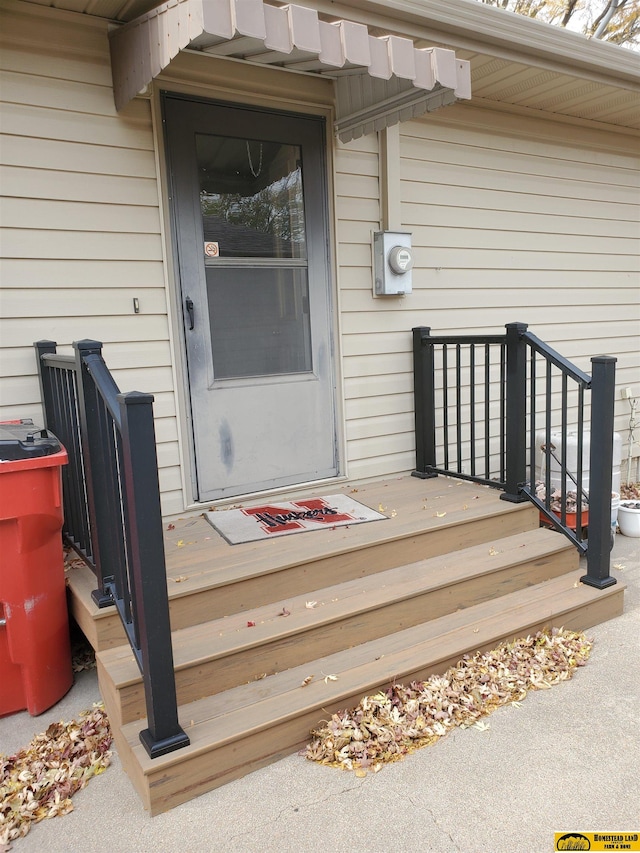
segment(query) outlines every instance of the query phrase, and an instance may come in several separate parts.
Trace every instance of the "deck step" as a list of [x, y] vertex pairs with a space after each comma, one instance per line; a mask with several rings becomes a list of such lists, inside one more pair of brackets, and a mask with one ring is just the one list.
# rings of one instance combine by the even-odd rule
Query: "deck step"
[[[295, 596], [245, 612], [173, 632], [174, 661], [179, 705], [297, 666], [305, 662], [350, 647], [548, 579], [578, 567], [578, 554], [569, 541], [550, 531], [542, 528], [392, 569], [321, 589], [311, 595]], [[111, 712], [117, 725], [145, 716], [144, 690], [139, 670], [128, 645], [98, 653], [98, 663], [103, 671], [102, 682], [112, 694]]]
[[[144, 720], [113, 728], [119, 756], [150, 813], [158, 814], [299, 749], [308, 739], [310, 730], [334, 711], [355, 705], [365, 694], [396, 681], [407, 682], [443, 672], [468, 652], [495, 647], [499, 642], [552, 626], [582, 630], [622, 613], [624, 586], [620, 583], [601, 591], [579, 583], [581, 571], [572, 571], [530, 587], [520, 589], [405, 629], [308, 662], [279, 673], [179, 707], [180, 722], [191, 739], [190, 746], [151, 761], [139, 741], [139, 731], [147, 726]], [[301, 684], [310, 675], [314, 678], [306, 687]], [[100, 672], [102, 690], [105, 671]], [[104, 698], [110, 714], [108, 695]], [[325, 678], [336, 674], [336, 681]]]
[[[423, 481], [410, 477], [357, 487], [346, 493], [357, 492], [356, 498], [377, 510], [381, 505], [390, 517], [384, 521], [281, 537], [273, 540], [229, 546], [201, 516], [181, 519], [164, 529], [171, 619], [173, 631], [296, 596], [309, 595], [313, 591], [395, 567], [539, 528], [538, 510], [529, 503], [511, 504], [500, 500], [496, 490], [448, 478]], [[96, 651], [124, 644], [127, 640], [114, 607], [98, 610], [90, 595], [96, 583], [89, 569], [75, 568], [68, 573], [71, 612]]]

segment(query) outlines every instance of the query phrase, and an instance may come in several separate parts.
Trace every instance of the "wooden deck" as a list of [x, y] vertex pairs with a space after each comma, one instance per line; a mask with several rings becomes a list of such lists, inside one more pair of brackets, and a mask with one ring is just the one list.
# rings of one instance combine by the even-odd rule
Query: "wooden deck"
[[[94, 581], [88, 569], [73, 569], [69, 577], [72, 613], [97, 651], [100, 684], [121, 758], [148, 810], [156, 814], [293, 751], [306, 742], [311, 728], [333, 711], [356, 704], [364, 694], [394, 681], [420, 678], [444, 670], [464, 654], [552, 624], [584, 629], [621, 613], [624, 589], [620, 583], [601, 592], [579, 583], [578, 554], [563, 536], [539, 527], [538, 513], [532, 505], [503, 502], [495, 490], [444, 477], [424, 481], [409, 477], [342, 488], [345, 493], [388, 516], [384, 521], [324, 529], [231, 547], [202, 516], [185, 517], [166, 527], [165, 542], [180, 722], [192, 740], [189, 747], [150, 761], [138, 739], [146, 714], [141, 679], [117, 617], [110, 609], [99, 611], [89, 597]], [[329, 673], [338, 675], [338, 681], [324, 680]]]

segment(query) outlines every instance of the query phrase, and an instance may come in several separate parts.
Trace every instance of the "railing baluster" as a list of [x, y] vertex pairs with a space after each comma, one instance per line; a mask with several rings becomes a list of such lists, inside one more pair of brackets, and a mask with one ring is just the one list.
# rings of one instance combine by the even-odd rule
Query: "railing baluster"
[[491, 384], [490, 380], [491, 360], [491, 352], [490, 343], [485, 343], [485, 369], [484, 373], [485, 381], [484, 391], [485, 411], [485, 479], [490, 479], [491, 466], [490, 457], [490, 430], [491, 398], [490, 392]]
[[499, 362], [500, 366], [499, 398], [500, 426], [499, 458], [500, 474], [500, 480], [505, 483], [507, 479], [506, 469], [507, 447], [507, 426], [506, 422], [507, 388], [506, 374], [507, 354], [506, 346], [500, 347], [500, 358]]
[[545, 385], [545, 484], [546, 506], [548, 510], [551, 502], [551, 454], [550, 450], [551, 436], [551, 416], [552, 412], [551, 408], [552, 388], [552, 366], [551, 362], [547, 360], [546, 364]]
[[[579, 438], [577, 444], [577, 473], [576, 478], [580, 484], [583, 482], [584, 461], [584, 385], [578, 384], [578, 423], [577, 434]], [[576, 534], [581, 541], [585, 538], [585, 531], [581, 528], [579, 537], [578, 534], [578, 528], [576, 528]], [[589, 484], [589, 491], [590, 493], [591, 484]], [[581, 515], [576, 518], [581, 518]], [[580, 505], [580, 512], [582, 508]]]
[[[566, 524], [567, 481], [567, 443], [567, 376], [563, 372], [561, 375], [561, 457], [561, 479], [560, 483], [561, 487], [561, 502], [563, 510], [563, 524]], [[577, 531], [577, 520], [580, 516], [576, 516], [576, 533]]]
[[475, 345], [471, 343], [469, 349], [470, 390], [470, 400], [469, 404], [470, 414], [470, 472], [473, 477], [476, 473], [476, 401], [475, 390], [476, 378]]
[[457, 470], [460, 474], [463, 471], [462, 460], [462, 380], [461, 357], [461, 346], [458, 342], [455, 349], [455, 364], [456, 386], [456, 448]]
[[530, 411], [530, 433], [529, 448], [530, 452], [528, 481], [531, 492], [535, 495], [536, 485], [536, 465], [537, 451], [535, 438], [537, 433], [537, 386], [536, 363], [536, 353], [531, 351], [530, 360], [530, 384], [529, 389]]
[[444, 444], [444, 465], [445, 469], [449, 470], [449, 447], [450, 443], [449, 434], [449, 423], [448, 380], [448, 353], [447, 344], [442, 344], [442, 364], [443, 386], [443, 422]]

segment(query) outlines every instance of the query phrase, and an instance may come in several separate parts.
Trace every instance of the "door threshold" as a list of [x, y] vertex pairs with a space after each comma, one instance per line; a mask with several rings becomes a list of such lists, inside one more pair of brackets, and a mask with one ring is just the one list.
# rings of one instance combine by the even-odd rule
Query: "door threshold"
[[182, 517], [186, 513], [192, 513], [201, 512], [212, 507], [218, 508], [229, 507], [268, 500], [285, 496], [289, 499], [294, 500], [300, 497], [308, 497], [310, 489], [316, 492], [320, 489], [325, 489], [335, 486], [342, 486], [350, 481], [347, 475], [317, 480], [281, 487], [276, 489], [254, 492], [190, 504], [182, 513], [176, 513], [166, 517], [167, 520], [178, 517]]

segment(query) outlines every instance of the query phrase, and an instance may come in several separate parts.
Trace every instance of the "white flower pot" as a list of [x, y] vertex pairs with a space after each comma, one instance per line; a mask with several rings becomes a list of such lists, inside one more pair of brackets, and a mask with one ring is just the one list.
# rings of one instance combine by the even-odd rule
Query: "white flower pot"
[[613, 491], [611, 498], [611, 526], [615, 534], [615, 532], [617, 523], [619, 506], [620, 502], [620, 493]]
[[640, 538], [640, 501], [636, 500], [624, 500], [620, 502], [618, 510], [618, 525], [622, 534], [629, 537]]

